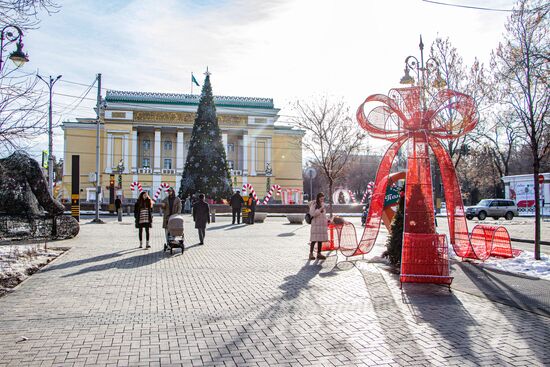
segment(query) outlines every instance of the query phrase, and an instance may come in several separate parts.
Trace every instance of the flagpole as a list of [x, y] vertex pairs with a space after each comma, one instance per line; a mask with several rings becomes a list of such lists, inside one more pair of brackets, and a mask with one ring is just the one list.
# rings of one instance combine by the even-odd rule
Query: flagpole
[[191, 82], [191, 95], [193, 95], [193, 74], [191, 71], [191, 77], [192, 75]]

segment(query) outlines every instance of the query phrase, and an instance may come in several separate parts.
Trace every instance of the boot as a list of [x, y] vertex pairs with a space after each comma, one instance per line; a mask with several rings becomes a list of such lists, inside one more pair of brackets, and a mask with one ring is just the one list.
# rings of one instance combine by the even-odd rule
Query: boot
[[310, 251], [309, 256], [309, 260], [315, 260], [315, 257]]
[[317, 254], [317, 259], [320, 260], [326, 260], [326, 256], [322, 255], [319, 251]]
[[143, 246], [142, 242], [144, 241], [140, 240], [140, 243], [139, 248], [142, 248]]
[[146, 241], [146, 247], [147, 249], [151, 247], [149, 244], [149, 241]]

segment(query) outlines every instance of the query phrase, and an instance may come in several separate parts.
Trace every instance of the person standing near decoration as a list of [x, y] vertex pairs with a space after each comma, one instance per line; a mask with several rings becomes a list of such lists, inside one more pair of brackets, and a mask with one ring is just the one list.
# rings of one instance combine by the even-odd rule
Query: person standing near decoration
[[139, 239], [140, 243], [139, 248], [143, 248], [143, 241], [142, 232], [145, 228], [146, 238], [146, 249], [150, 248], [149, 241], [150, 236], [149, 229], [152, 228], [152, 224], [153, 220], [152, 215], [152, 208], [153, 204], [146, 191], [140, 193], [140, 195], [134, 207], [135, 226], [139, 229]]
[[170, 216], [176, 214], [180, 214], [182, 209], [181, 200], [176, 196], [173, 188], [169, 186], [168, 191], [168, 196], [162, 201], [161, 206], [163, 210], [163, 226], [161, 226], [165, 229], [166, 245], [168, 246], [169, 241], [168, 238], [168, 231], [167, 227]]
[[120, 196], [117, 196], [114, 203], [118, 218], [118, 222], [121, 222], [122, 220], [122, 209], [121, 211], [122, 202], [120, 198]]
[[254, 224], [254, 220], [256, 208], [256, 199], [255, 201], [252, 195], [250, 195], [248, 199], [248, 206], [250, 210], [250, 211], [248, 214], [248, 224]]
[[244, 200], [240, 194], [239, 190], [236, 191], [236, 192], [230, 199], [229, 205], [232, 207], [232, 224], [235, 224], [235, 220], [237, 220], [237, 224], [240, 224], [240, 220], [241, 210], [244, 203]]
[[309, 213], [312, 217], [311, 221], [310, 236], [310, 244], [309, 259], [314, 261], [315, 257], [313, 254], [315, 244], [317, 241], [317, 260], [326, 260], [325, 256], [321, 254], [322, 247], [322, 243], [328, 241], [327, 222], [326, 212], [324, 202], [325, 195], [321, 192], [316, 195], [316, 200], [309, 204]]
[[204, 200], [205, 197], [204, 194], [199, 194], [198, 200], [193, 206], [193, 219], [195, 223], [195, 228], [198, 230], [200, 245], [204, 245], [205, 232], [206, 224], [210, 222], [210, 215], [209, 206]]
[[187, 197], [184, 204], [184, 213], [188, 214], [191, 213], [191, 203], [190, 198], [188, 195]]

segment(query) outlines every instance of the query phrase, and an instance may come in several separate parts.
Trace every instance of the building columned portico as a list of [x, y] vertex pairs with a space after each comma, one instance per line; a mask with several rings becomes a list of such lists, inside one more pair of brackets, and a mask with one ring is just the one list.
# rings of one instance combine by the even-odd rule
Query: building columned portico
[[[141, 182], [143, 188], [153, 193], [163, 181], [179, 189], [180, 179], [185, 163], [199, 99], [199, 95], [107, 91], [101, 116], [101, 184], [103, 191], [109, 183], [109, 176], [114, 173], [122, 178], [122, 185], [116, 192], [127, 198], [137, 198], [138, 191], [130, 191], [130, 183]], [[274, 108], [273, 99], [259, 98], [215, 96], [217, 115], [233, 183], [237, 189], [246, 183], [251, 183], [260, 197], [266, 193], [269, 175], [269, 183], [291, 188], [302, 188], [301, 161], [301, 140], [304, 132], [277, 122], [279, 109]], [[93, 178], [95, 159], [95, 119], [78, 118], [76, 122], [63, 122], [65, 146], [63, 185], [63, 198], [69, 199], [71, 179], [71, 154], [81, 154], [81, 201], [95, 201]]]

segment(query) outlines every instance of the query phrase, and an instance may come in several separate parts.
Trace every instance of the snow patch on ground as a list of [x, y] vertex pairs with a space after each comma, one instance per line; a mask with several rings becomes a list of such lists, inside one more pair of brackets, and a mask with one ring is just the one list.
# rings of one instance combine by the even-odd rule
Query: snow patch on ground
[[44, 250], [44, 244], [32, 244], [28, 245], [0, 245], [0, 296], [8, 292], [13, 288], [63, 252], [63, 250], [57, 249]]
[[[491, 257], [484, 262], [478, 261], [471, 261], [481, 267], [503, 271], [515, 274], [528, 276], [548, 280], [550, 280], [550, 256], [541, 253], [541, 260], [534, 260], [534, 253], [529, 251], [522, 251], [518, 257], [508, 259]], [[457, 261], [461, 261], [461, 258], [456, 255], [451, 244], [449, 246], [449, 257]]]
[[519, 256], [509, 259], [488, 258], [484, 263], [480, 263], [479, 265], [486, 268], [495, 269], [508, 272], [541, 278], [541, 279], [550, 280], [550, 256], [541, 253], [541, 260], [534, 260], [534, 252], [524, 251]]

